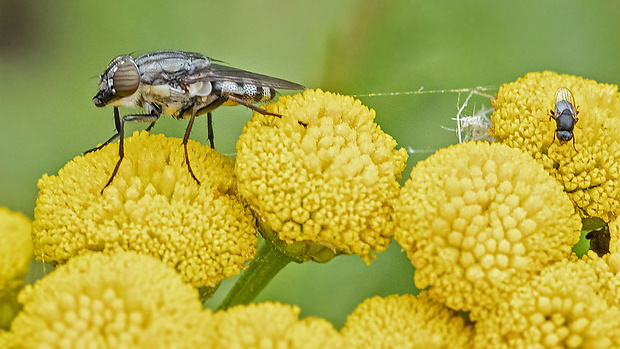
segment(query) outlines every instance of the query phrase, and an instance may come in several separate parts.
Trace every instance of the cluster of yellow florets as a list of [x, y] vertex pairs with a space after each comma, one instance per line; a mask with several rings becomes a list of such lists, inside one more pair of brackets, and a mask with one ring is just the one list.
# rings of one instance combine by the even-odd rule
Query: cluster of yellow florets
[[[493, 102], [494, 108], [490, 133], [497, 141], [530, 154], [561, 184], [583, 216], [599, 217], [608, 222], [620, 212], [620, 96], [617, 86], [604, 84], [570, 75], [563, 75], [551, 72], [530, 73], [514, 82], [502, 86]], [[579, 119], [574, 129], [575, 149], [572, 143], [561, 145], [557, 139], [553, 142], [556, 123], [550, 119], [550, 109], [555, 109], [555, 95], [557, 90], [562, 87], [568, 88], [574, 97]]]
[[472, 311], [472, 319], [499, 303], [506, 295], [550, 263], [568, 258], [572, 247], [579, 240], [581, 223], [570, 201], [561, 188], [529, 155], [501, 144], [476, 143], [470, 142], [440, 150], [428, 159], [417, 164], [403, 189], [395, 206], [399, 224], [395, 238], [407, 252], [415, 267], [415, 283], [420, 290], [430, 286], [430, 296], [457, 310]]
[[73, 258], [39, 281], [33, 286], [28, 286], [19, 294], [19, 300], [25, 307], [13, 321], [9, 338], [15, 348], [190, 348], [205, 345], [207, 336], [199, 331], [210, 318], [210, 311], [202, 311], [197, 290], [182, 281], [180, 275], [153, 257], [127, 252], [113, 254], [92, 253]]
[[258, 304], [250, 304], [246, 306], [236, 306], [214, 314], [211, 331], [215, 333], [215, 338], [208, 348], [276, 348], [289, 349], [314, 348], [318, 349], [327, 348], [346, 348], [342, 338], [329, 322], [323, 319], [311, 317], [299, 319], [300, 307], [293, 306], [277, 303], [267, 302]]
[[469, 348], [473, 339], [473, 326], [467, 323], [459, 313], [452, 310], [440, 303], [430, 300], [425, 291], [416, 296], [411, 295], [380, 297], [374, 297], [366, 300], [357, 307], [348, 317], [346, 323], [341, 332], [350, 348], [411, 348], [415, 347], [442, 348]]
[[[618, 288], [610, 289], [606, 282], [613, 278], [618, 282], [617, 274], [606, 271], [595, 271], [591, 264], [584, 261], [572, 259], [563, 261], [545, 269], [528, 283], [510, 294], [509, 300], [498, 304], [491, 313], [476, 323], [475, 345], [479, 348], [497, 347], [584, 348], [617, 348], [620, 344], [620, 309], [617, 305], [620, 293]], [[599, 259], [592, 252], [588, 258]]]
[[375, 113], [351, 97], [320, 91], [309, 90], [299, 95], [281, 97], [278, 102], [266, 106], [269, 112], [280, 114], [281, 118], [256, 113], [244, 130], [237, 144], [236, 172], [241, 193], [258, 215], [275, 233], [278, 239], [287, 243], [304, 242], [330, 247], [335, 253], [357, 254], [368, 262], [372, 257], [371, 251], [383, 251], [390, 243], [394, 227], [391, 202], [398, 195], [399, 185], [397, 181], [404, 167], [407, 156], [405, 149], [396, 150], [396, 140], [383, 132], [374, 121]]
[[77, 157], [60, 170], [58, 176], [43, 176], [39, 182], [40, 191], [37, 201], [33, 231], [33, 239], [37, 258], [54, 264], [63, 262], [75, 255], [96, 251], [113, 252], [119, 250], [129, 250], [158, 257], [181, 273], [186, 281], [197, 287], [214, 286], [223, 279], [236, 275], [255, 254], [257, 241], [252, 215], [237, 194], [232, 160], [196, 142], [189, 141], [188, 148], [192, 169], [202, 184], [196, 183], [187, 169], [181, 140], [142, 132], [125, 140], [125, 157], [116, 176], [110, 186], [102, 191], [118, 158], [118, 145], [111, 144], [96, 152]]

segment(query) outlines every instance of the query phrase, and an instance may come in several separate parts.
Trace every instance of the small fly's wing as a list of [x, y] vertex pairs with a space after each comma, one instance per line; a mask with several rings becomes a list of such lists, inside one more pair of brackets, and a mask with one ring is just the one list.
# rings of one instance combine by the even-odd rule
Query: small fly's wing
[[192, 73], [186, 76], [184, 82], [190, 84], [203, 81], [228, 81], [243, 84], [249, 84], [276, 89], [297, 90], [302, 90], [306, 88], [302, 85], [285, 80], [251, 72], [228, 66], [216, 64], [211, 64], [207, 66], [196, 67]]
[[560, 102], [561, 101], [566, 101], [570, 103], [574, 108], [575, 106], [575, 101], [573, 95], [569, 89], [564, 87], [562, 87], [557, 90], [556, 95], [556, 103]]

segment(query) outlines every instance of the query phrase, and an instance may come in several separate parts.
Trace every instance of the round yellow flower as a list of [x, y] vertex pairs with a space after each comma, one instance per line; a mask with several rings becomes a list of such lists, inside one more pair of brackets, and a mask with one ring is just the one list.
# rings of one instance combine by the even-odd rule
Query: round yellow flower
[[204, 324], [211, 316], [210, 311], [203, 311], [199, 301], [197, 290], [182, 281], [180, 275], [155, 258], [130, 252], [121, 252], [114, 254], [91, 253], [73, 258], [39, 281], [33, 286], [27, 286], [18, 296], [25, 309], [14, 319], [11, 330], [14, 342], [20, 348], [46, 347], [51, 348], [192, 348], [205, 342], [208, 334], [201, 334]]
[[563, 193], [560, 185], [543, 170], [541, 165], [521, 151], [496, 143], [468, 142], [442, 149], [415, 166], [395, 205], [398, 222], [395, 238], [406, 251], [416, 269], [414, 278], [417, 287], [423, 289], [430, 286], [429, 296], [456, 310], [472, 311], [471, 316], [475, 320], [484, 309], [492, 308], [506, 297], [506, 293], [522, 284], [530, 275], [538, 273], [543, 267], [555, 261], [567, 258], [580, 235], [581, 221], [567, 196]]
[[[290, 244], [301, 243], [299, 250], [308, 251], [319, 245], [332, 251], [331, 255], [342, 253], [359, 255], [368, 263], [373, 257], [371, 250], [382, 252], [389, 244], [394, 230], [392, 201], [399, 191], [398, 181], [408, 156], [404, 149], [395, 150], [396, 142], [374, 122], [375, 112], [351, 97], [315, 90], [308, 90], [301, 94], [281, 97], [277, 102], [266, 106], [267, 111], [280, 114], [281, 118], [256, 113], [244, 130], [237, 144], [236, 172], [240, 192], [263, 222], [271, 228], [278, 239]], [[313, 260], [326, 261], [329, 257], [310, 255]]]
[[476, 323], [475, 345], [480, 348], [506, 348], [510, 347], [521, 348], [618, 348], [620, 344], [620, 308], [609, 304], [598, 294], [595, 273], [587, 263], [579, 263], [573, 260], [565, 260], [547, 268], [538, 276], [512, 294], [509, 300], [501, 303], [487, 316]]
[[466, 348], [470, 347], [473, 339], [473, 326], [468, 325], [464, 319], [456, 312], [437, 302], [430, 300], [426, 292], [422, 292], [416, 297], [411, 295], [380, 297], [374, 297], [366, 300], [358, 306], [348, 318], [341, 332], [350, 347], [357, 348]]
[[0, 207], [0, 248], [0, 303], [2, 299], [10, 296], [23, 285], [25, 276], [29, 268], [29, 264], [33, 254], [33, 250], [31, 234], [32, 223], [27, 217], [22, 214], [11, 211], [4, 207]]
[[210, 348], [272, 348], [284, 349], [289, 348], [293, 349], [310, 348], [344, 348], [342, 338], [329, 322], [323, 319], [312, 317], [299, 319], [300, 308], [294, 306], [271, 302], [234, 306], [224, 311], [220, 311], [214, 314], [211, 326], [216, 335], [211, 344]]
[[197, 184], [188, 172], [180, 139], [135, 132], [133, 136], [125, 140], [125, 157], [113, 182], [101, 193], [118, 159], [118, 144], [111, 144], [98, 151], [77, 157], [60, 170], [58, 176], [44, 175], [39, 182], [40, 191], [37, 201], [33, 226], [33, 237], [36, 256], [46, 262], [61, 263], [75, 255], [92, 251], [112, 252], [118, 250], [129, 250], [158, 257], [168, 265], [176, 268], [186, 281], [197, 287], [215, 285], [223, 279], [236, 275], [255, 254], [257, 241], [253, 218], [237, 194], [232, 160], [196, 142], [190, 141], [188, 145], [189, 158], [194, 172], [202, 184]]
[[[542, 164], [547, 171], [561, 183], [583, 217], [600, 217], [607, 222], [620, 212], [620, 96], [617, 85], [600, 84], [593, 81], [570, 75], [562, 75], [551, 72], [530, 73], [514, 82], [506, 84], [501, 87], [494, 101], [493, 126], [488, 130], [496, 140], [511, 147], [520, 149], [531, 155]], [[557, 123], [550, 119], [550, 109], [555, 109], [555, 95], [557, 90], [562, 87], [568, 88], [574, 97], [579, 119], [574, 129], [575, 151], [572, 141], [563, 145], [557, 140], [553, 141]]]

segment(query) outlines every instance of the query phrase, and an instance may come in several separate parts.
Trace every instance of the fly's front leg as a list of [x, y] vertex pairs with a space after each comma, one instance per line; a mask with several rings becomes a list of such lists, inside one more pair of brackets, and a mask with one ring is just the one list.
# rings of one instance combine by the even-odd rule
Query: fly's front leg
[[94, 148], [88, 150], [83, 153], [84, 154], [85, 154], [96, 151], [103, 148], [104, 147], [113, 141], [118, 137], [120, 133], [121, 123], [118, 107], [114, 107], [114, 113], [115, 127], [117, 132], [111, 137], [106, 141], [100, 145]]
[[114, 106], [115, 121], [117, 129], [117, 135], [120, 139], [119, 144], [119, 159], [117, 162], [110, 178], [102, 190], [101, 191], [101, 195], [103, 192], [112, 182], [119, 169], [121, 164], [124, 157], [124, 126], [125, 122], [132, 122], [136, 121], [141, 122], [151, 122], [151, 127], [155, 122], [158, 119], [159, 115], [155, 114], [129, 114], [124, 116], [120, 119], [118, 108]]
[[[115, 120], [115, 127], [117, 132], [106, 141], [100, 145], [94, 148], [88, 150], [83, 153], [83, 154], [87, 154], [101, 149], [106, 146], [117, 138], [119, 137], [120, 130], [119, 132], [120, 126], [121, 123], [119, 114], [118, 109], [117, 107], [114, 107], [115, 111], [114, 110]], [[156, 116], [155, 121], [151, 122], [150, 124], [146, 129], [147, 133], [148, 132], [153, 128], [158, 117], [159, 116]], [[147, 114], [147, 115], [151, 115], [152, 114]], [[147, 121], [149, 120], [144, 120]]]

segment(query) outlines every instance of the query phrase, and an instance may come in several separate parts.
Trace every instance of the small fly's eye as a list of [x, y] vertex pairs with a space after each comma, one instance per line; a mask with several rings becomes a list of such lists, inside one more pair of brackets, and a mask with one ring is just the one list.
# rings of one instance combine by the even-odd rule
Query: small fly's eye
[[112, 79], [112, 86], [116, 93], [116, 96], [121, 98], [132, 95], [136, 91], [139, 86], [140, 82], [140, 75], [137, 67], [133, 61], [126, 61], [117, 65], [117, 69], [114, 73]]

